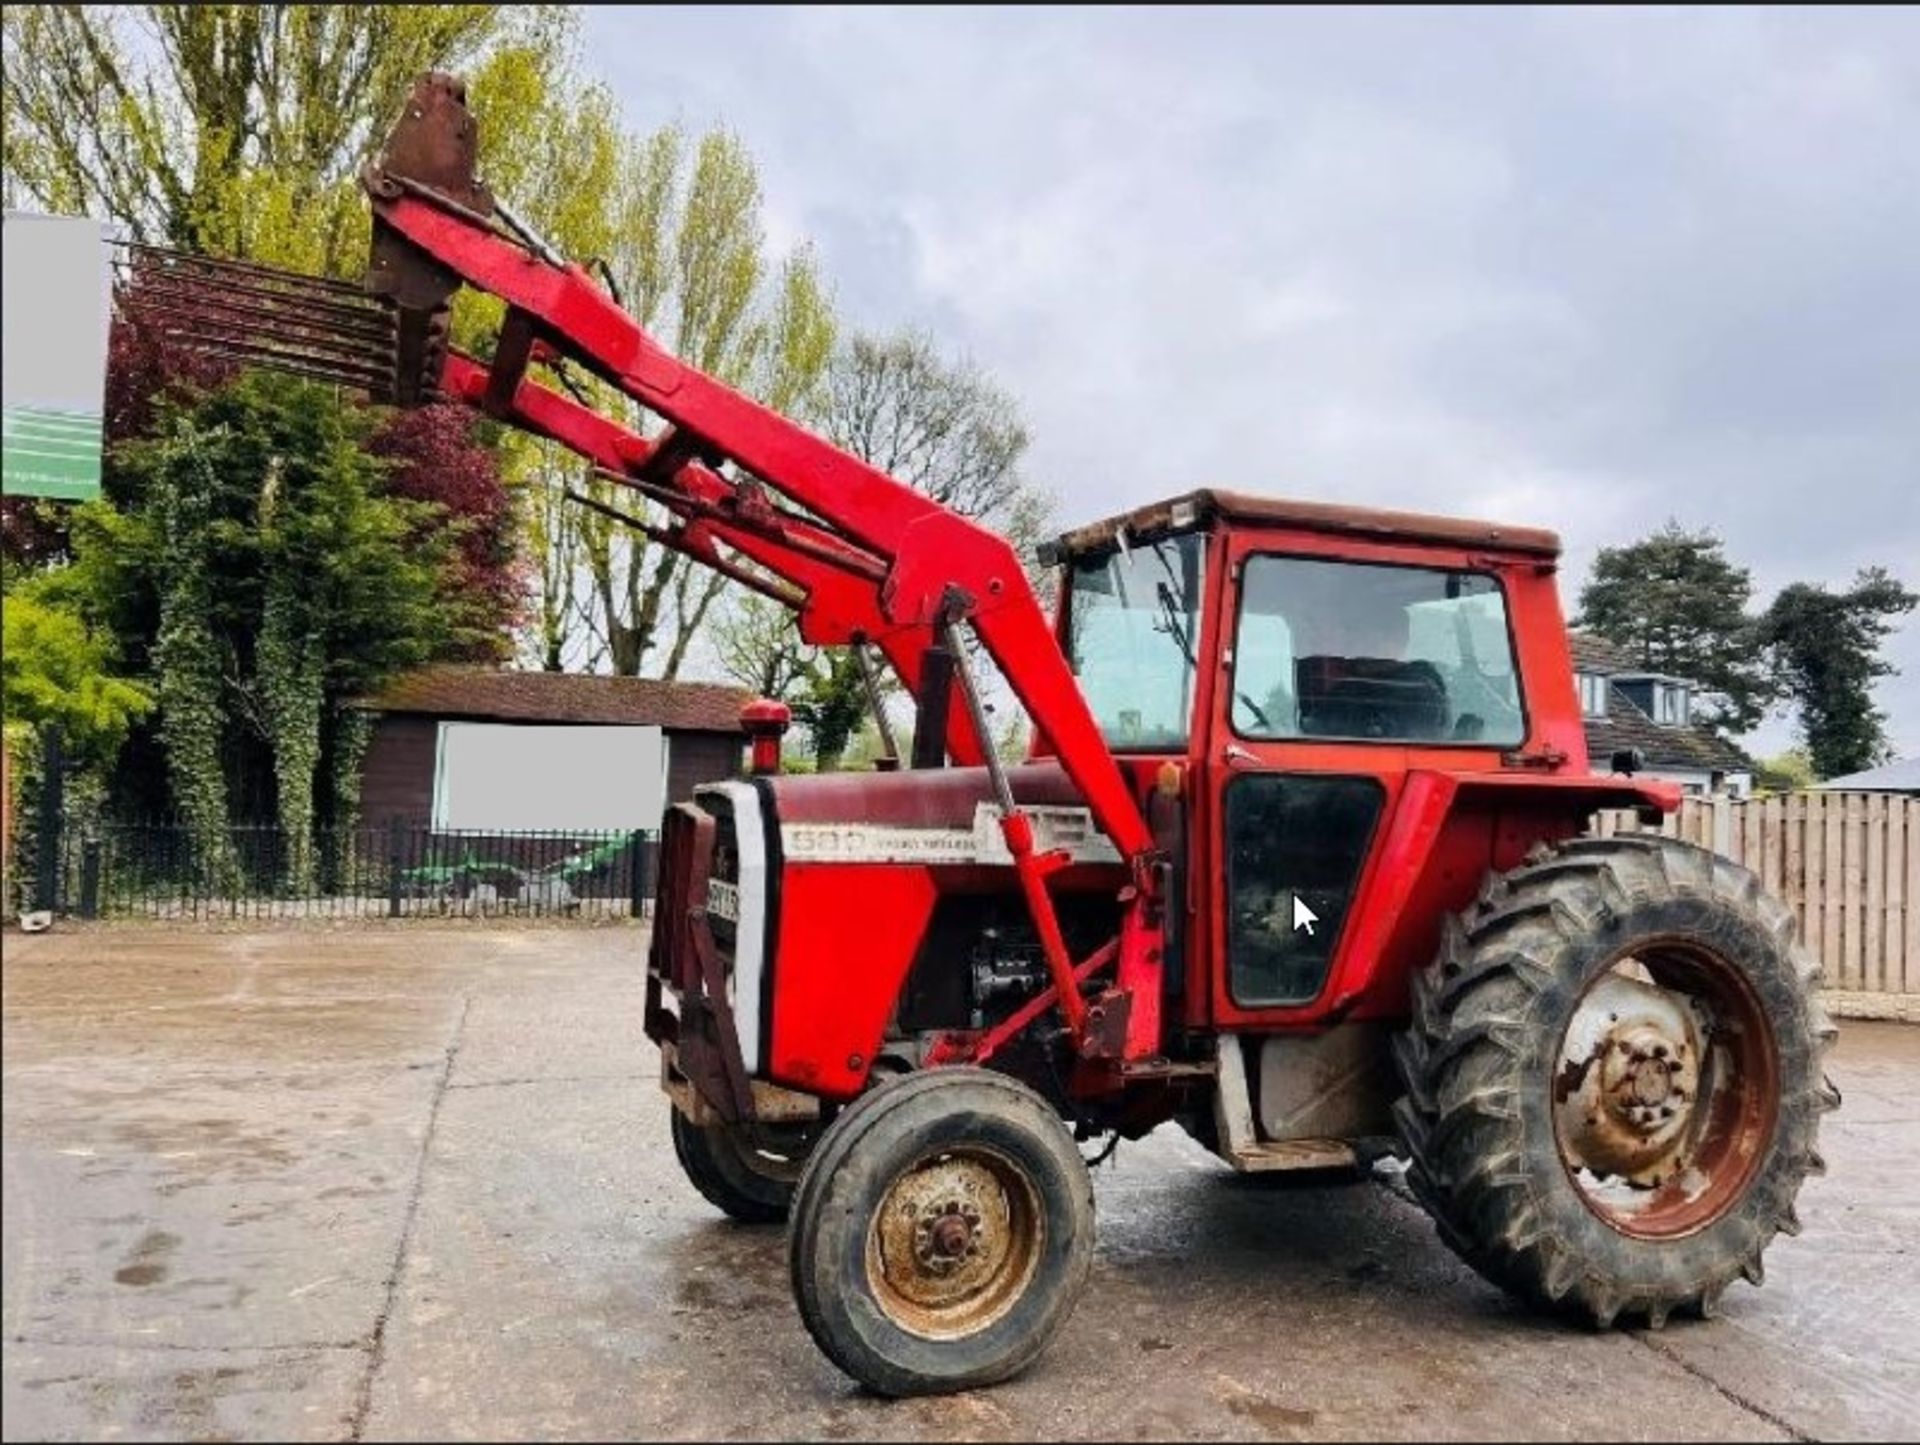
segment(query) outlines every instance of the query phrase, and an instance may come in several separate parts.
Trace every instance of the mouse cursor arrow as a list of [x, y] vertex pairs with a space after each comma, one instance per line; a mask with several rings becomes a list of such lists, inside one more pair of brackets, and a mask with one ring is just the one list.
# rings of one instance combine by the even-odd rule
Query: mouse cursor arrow
[[1292, 926], [1295, 931], [1305, 928], [1311, 937], [1314, 933], [1313, 924], [1319, 921], [1317, 914], [1296, 894], [1292, 901]]

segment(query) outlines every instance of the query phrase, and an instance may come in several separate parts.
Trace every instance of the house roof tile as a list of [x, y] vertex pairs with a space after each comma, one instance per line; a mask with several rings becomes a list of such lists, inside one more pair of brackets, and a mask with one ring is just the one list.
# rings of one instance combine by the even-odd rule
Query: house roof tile
[[1640, 748], [1648, 768], [1677, 767], [1721, 771], [1744, 771], [1752, 764], [1737, 747], [1701, 728], [1662, 726], [1625, 697], [1617, 687], [1608, 687], [1608, 717], [1604, 721], [1589, 717], [1584, 724], [1591, 765], [1603, 765], [1615, 751], [1630, 747]]
[[[1608, 717], [1604, 720], [1588, 718], [1584, 722], [1590, 760], [1598, 767], [1617, 750], [1635, 746], [1643, 750], [1648, 768], [1675, 767], [1723, 771], [1747, 770], [1752, 763], [1739, 748], [1699, 726], [1675, 727], [1659, 725], [1616, 686], [1608, 685]], [[1568, 636], [1575, 671], [1609, 678], [1624, 675], [1650, 675], [1650, 670], [1635, 658], [1631, 650], [1590, 633], [1570, 629]]]
[[1575, 671], [1604, 675], [1640, 671], [1639, 665], [1627, 649], [1590, 633], [1569, 630], [1569, 639]]

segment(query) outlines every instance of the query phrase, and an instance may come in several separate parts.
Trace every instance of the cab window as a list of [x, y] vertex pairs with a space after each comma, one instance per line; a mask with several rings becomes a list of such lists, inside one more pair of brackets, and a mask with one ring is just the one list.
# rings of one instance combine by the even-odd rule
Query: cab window
[[1239, 735], [1262, 740], [1330, 739], [1516, 746], [1524, 739], [1525, 726], [1503, 593], [1495, 577], [1482, 573], [1268, 555], [1250, 557], [1244, 567], [1235, 642], [1231, 723]]
[[1067, 650], [1072, 668], [1109, 745], [1120, 750], [1181, 750], [1187, 742], [1197, 670], [1196, 651], [1204, 567], [1204, 536], [1188, 533], [1076, 560], [1069, 577]]

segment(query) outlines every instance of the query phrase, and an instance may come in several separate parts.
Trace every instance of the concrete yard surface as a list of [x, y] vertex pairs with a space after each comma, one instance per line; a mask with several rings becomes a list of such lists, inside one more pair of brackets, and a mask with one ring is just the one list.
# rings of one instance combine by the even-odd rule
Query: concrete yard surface
[[1824, 1126], [1830, 1173], [1802, 1193], [1805, 1233], [1774, 1245], [1763, 1290], [1736, 1286], [1719, 1321], [1674, 1323], [1662, 1333], [1585, 1331], [1533, 1317], [1454, 1260], [1419, 1210], [1384, 1182], [1321, 1187], [1237, 1178], [1178, 1133], [1164, 1129], [1095, 1173], [1100, 1236], [1091, 1285], [1056, 1346], [1025, 1376], [995, 1391], [894, 1404], [864, 1395], [815, 1352], [788, 1297], [782, 1231], [728, 1224], [698, 1197], [674, 1164], [654, 1052], [639, 1032], [644, 933], [628, 927], [499, 929], [415, 924], [336, 931], [69, 930], [4, 940], [4, 1432], [7, 1439], [875, 1438], [1881, 1438], [1910, 1436], [1920, 1408], [1920, 1028], [1849, 1022], [1830, 1064], [1847, 1102]]

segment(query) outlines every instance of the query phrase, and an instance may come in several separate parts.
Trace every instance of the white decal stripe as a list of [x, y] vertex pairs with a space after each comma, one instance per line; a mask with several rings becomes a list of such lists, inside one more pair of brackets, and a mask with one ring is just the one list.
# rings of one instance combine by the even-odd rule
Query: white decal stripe
[[730, 782], [704, 787], [697, 791], [725, 794], [731, 805], [739, 867], [734, 958], [730, 979], [732, 1008], [745, 1069], [749, 1075], [759, 1075], [762, 1065], [761, 1024], [765, 966], [768, 873], [759, 793], [750, 783]]
[[[983, 801], [977, 806], [973, 828], [921, 828], [865, 823], [787, 823], [781, 829], [783, 857], [789, 863], [968, 865], [1012, 866], [995, 805]], [[1073, 807], [1042, 806], [1023, 809], [1034, 823], [1036, 848], [1043, 852], [1065, 848], [1077, 862], [1119, 863], [1118, 850], [1094, 827], [1089, 809]]]
[[849, 823], [796, 823], [782, 826], [782, 850], [785, 861], [813, 863], [880, 863], [965, 864], [977, 861], [976, 839], [970, 829], [911, 828]]

